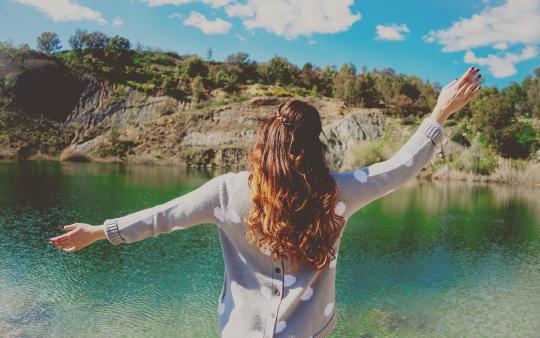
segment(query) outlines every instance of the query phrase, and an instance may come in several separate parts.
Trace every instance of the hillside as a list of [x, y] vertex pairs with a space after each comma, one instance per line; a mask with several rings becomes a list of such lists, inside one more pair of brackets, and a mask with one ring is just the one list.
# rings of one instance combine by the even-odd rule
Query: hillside
[[[0, 51], [0, 160], [49, 159], [66, 160], [245, 168], [248, 153], [253, 145], [259, 120], [272, 116], [278, 103], [293, 97], [309, 101], [321, 111], [328, 149], [327, 160], [332, 170], [345, 170], [383, 160], [391, 156], [415, 129], [429, 110], [438, 91], [437, 86], [389, 70], [358, 73], [349, 65], [344, 65], [340, 71], [304, 66], [301, 70], [281, 59], [262, 64], [249, 61], [245, 55], [232, 56], [225, 62], [206, 61], [190, 56], [179, 56], [168, 52], [131, 50], [129, 46], [113, 58], [97, 50], [66, 51], [49, 55], [21, 47], [2, 45]], [[528, 95], [540, 76], [501, 91], [489, 89], [458, 116], [448, 122], [444, 139], [429, 167], [423, 171], [422, 176], [471, 180], [540, 183], [539, 122], [535, 115], [534, 96]], [[279, 69], [291, 71], [287, 78]]]

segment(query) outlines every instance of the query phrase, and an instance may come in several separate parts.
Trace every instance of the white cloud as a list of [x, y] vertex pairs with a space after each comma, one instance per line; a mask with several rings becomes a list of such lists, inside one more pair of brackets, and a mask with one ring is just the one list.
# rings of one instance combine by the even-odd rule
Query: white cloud
[[178, 18], [178, 19], [183, 17], [184, 15], [178, 12], [174, 12], [168, 15], [169, 18]]
[[494, 50], [495, 49], [500, 50], [505, 50], [509, 48], [508, 43], [506, 42], [498, 42], [493, 45]]
[[405, 40], [405, 34], [410, 32], [410, 31], [406, 24], [399, 24], [394, 23], [389, 25], [376, 25], [376, 39], [381, 40], [397, 41], [401, 41]]
[[353, 4], [353, 0], [246, 0], [242, 2], [235, 2], [225, 7], [228, 16], [241, 18], [245, 28], [249, 30], [262, 29], [288, 39], [293, 39], [299, 36], [310, 36], [314, 33], [335, 33], [348, 30], [352, 24], [361, 18], [360, 13], [352, 13], [350, 8]]
[[[446, 29], [430, 31], [424, 38], [425, 42], [432, 43], [437, 43], [443, 46], [442, 51], [447, 52], [465, 51], [464, 62], [474, 64], [485, 65], [495, 78], [501, 78], [513, 75], [517, 72], [515, 65], [520, 62], [538, 57], [538, 49], [536, 45], [540, 44], [540, 0], [503, 0], [503, 2], [483, 1], [485, 8], [478, 13], [473, 15], [469, 18], [461, 18]], [[477, 57], [473, 49], [482, 47], [489, 47], [496, 52], [487, 55], [487, 57]], [[513, 47], [518, 48], [521, 46], [521, 52], [508, 52]]]
[[208, 34], [222, 34], [226, 33], [230, 30], [232, 26], [230, 23], [219, 18], [215, 20], [208, 20], [203, 14], [198, 12], [193, 11], [189, 13], [191, 14], [182, 22], [186, 26], [192, 26], [200, 29], [203, 33]]
[[113, 25], [118, 26], [122, 26], [124, 23], [123, 19], [121, 17], [117, 17], [112, 21]]
[[87, 7], [79, 5], [70, 0], [14, 0], [17, 2], [26, 5], [28, 5], [46, 14], [55, 22], [90, 20], [95, 21], [100, 24], [106, 24], [107, 22], [101, 15], [100, 11], [93, 10]]
[[231, 2], [231, 0], [147, 0], [148, 4], [151, 6], [174, 5], [183, 5], [188, 4], [194, 2], [200, 1], [215, 8], [217, 8], [222, 7]]
[[235, 34], [235, 37], [239, 40], [244, 42], [247, 41], [247, 40], [248, 39], [243, 36], [239, 34]]
[[486, 58], [477, 57], [473, 51], [468, 51], [465, 53], [464, 60], [465, 63], [482, 65], [486, 65], [495, 78], [502, 78], [514, 75], [517, 71], [515, 65], [519, 62], [532, 59], [538, 56], [538, 48], [535, 46], [527, 46], [522, 49], [520, 53], [514, 53], [506, 52], [500, 55], [489, 54]]
[[435, 42], [443, 45], [443, 51], [447, 52], [462, 51], [478, 47], [487, 46], [494, 46], [498, 48], [514, 44], [524, 44], [528, 45], [540, 43], [540, 0], [507, 0], [502, 4], [492, 7], [488, 5], [485, 9], [469, 18], [463, 18], [453, 23], [450, 28], [439, 30], [431, 31], [424, 37], [425, 41], [431, 43]]

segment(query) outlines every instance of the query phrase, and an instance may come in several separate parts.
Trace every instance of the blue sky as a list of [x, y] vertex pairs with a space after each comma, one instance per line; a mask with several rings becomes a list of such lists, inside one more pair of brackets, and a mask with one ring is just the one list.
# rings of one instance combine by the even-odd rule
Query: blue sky
[[409, 1], [397, 0], [113, 0], [0, 0], [0, 40], [10, 40], [15, 44], [28, 43], [35, 48], [36, 35], [44, 31], [57, 32], [67, 49], [69, 36], [78, 28], [101, 31], [110, 35], [120, 35], [145, 45], [178, 52], [206, 56], [206, 52], [211, 46], [215, 60], [222, 60], [229, 54], [244, 50], [256, 61], [265, 61], [278, 54], [299, 65], [309, 61], [318, 66], [351, 62], [358, 67], [365, 64], [369, 69], [391, 67], [399, 72], [416, 75], [433, 82], [445, 83], [458, 76], [472, 64], [483, 68], [487, 85], [505, 86], [512, 81], [520, 81], [540, 65], [540, 0], [413, 0]]

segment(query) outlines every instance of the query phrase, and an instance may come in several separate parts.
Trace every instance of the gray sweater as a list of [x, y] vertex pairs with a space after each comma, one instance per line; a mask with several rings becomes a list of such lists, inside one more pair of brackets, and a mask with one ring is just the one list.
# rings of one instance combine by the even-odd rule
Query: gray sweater
[[[273, 261], [267, 250], [261, 252], [245, 240], [245, 224], [243, 220], [249, 211], [251, 203], [248, 182], [249, 171], [227, 173], [213, 178], [195, 190], [166, 203], [125, 216], [104, 221], [106, 237], [112, 244], [131, 243], [153, 236], [177, 230], [183, 230], [201, 223], [214, 223], [218, 227], [225, 267], [224, 282], [217, 309], [218, 325], [217, 334], [222, 337], [295, 337], [299, 338], [318, 337], [327, 337], [335, 327], [337, 319], [335, 301], [336, 258], [327, 269], [316, 272], [305, 266], [294, 274], [290, 273], [286, 260]], [[412, 178], [429, 162], [442, 135], [442, 126], [429, 116], [397, 153], [388, 160], [346, 172], [331, 172], [338, 186], [338, 201], [335, 207], [336, 213], [344, 216], [346, 220], [360, 208], [374, 200], [393, 191]], [[334, 246], [338, 255], [342, 232]]]

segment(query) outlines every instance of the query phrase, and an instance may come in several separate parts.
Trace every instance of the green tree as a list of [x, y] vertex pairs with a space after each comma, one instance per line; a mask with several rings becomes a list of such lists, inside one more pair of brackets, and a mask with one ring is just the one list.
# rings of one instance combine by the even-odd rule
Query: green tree
[[205, 94], [204, 81], [202, 77], [203, 76], [196, 76], [191, 83], [191, 91], [192, 95], [196, 102], [198, 102], [205, 98]]
[[86, 34], [87, 36], [87, 31], [82, 29], [77, 29], [73, 35], [71, 36], [69, 40], [69, 44], [72, 50], [76, 52], [81, 52], [85, 45]]
[[208, 68], [207, 63], [198, 56], [189, 56], [177, 65], [176, 69], [176, 73], [180, 78], [183, 74], [190, 78], [194, 78], [198, 76], [205, 77], [208, 75]]
[[265, 64], [261, 68], [261, 77], [266, 84], [278, 84], [287, 85], [291, 84], [298, 72], [298, 68], [290, 63], [288, 61], [286, 58], [276, 56], [271, 59]]
[[53, 32], [42, 32], [37, 38], [37, 49], [45, 53], [50, 54], [55, 51], [59, 50], [62, 48], [61, 41], [57, 34]]

